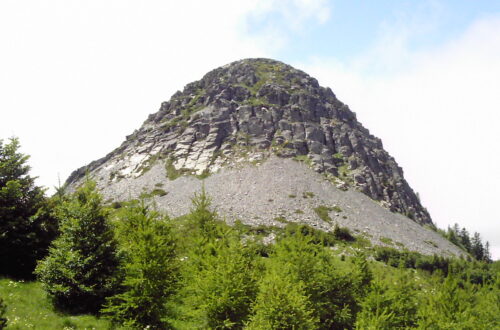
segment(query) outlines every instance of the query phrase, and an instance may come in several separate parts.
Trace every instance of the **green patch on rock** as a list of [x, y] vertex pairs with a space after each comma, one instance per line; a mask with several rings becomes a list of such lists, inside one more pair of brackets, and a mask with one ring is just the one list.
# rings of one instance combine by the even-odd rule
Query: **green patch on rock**
[[314, 212], [317, 214], [320, 219], [328, 223], [330, 223], [333, 221], [329, 215], [329, 212], [334, 210], [333, 209], [333, 208], [322, 205], [319, 206], [315, 208], [314, 207]]
[[390, 238], [385, 237], [381, 237], [379, 240], [383, 243], [387, 245], [393, 245], [394, 243], [392, 239]]
[[301, 196], [305, 199], [310, 198], [312, 198], [316, 195], [312, 192], [303, 192], [303, 196]]

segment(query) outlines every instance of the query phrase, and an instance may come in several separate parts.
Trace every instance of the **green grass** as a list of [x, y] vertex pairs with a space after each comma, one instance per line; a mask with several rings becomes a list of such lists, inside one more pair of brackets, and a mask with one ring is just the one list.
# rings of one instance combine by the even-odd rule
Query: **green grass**
[[7, 329], [112, 329], [111, 323], [107, 320], [91, 315], [70, 315], [54, 311], [51, 304], [39, 282], [29, 282], [17, 281], [5, 278], [0, 278], [0, 295], [4, 300], [7, 307], [7, 311], [6, 316], [8, 320]]
[[434, 242], [429, 240], [427, 241], [423, 241], [426, 243], [436, 248], [438, 248], [438, 245]]
[[338, 206], [336, 205], [332, 207], [332, 210], [338, 213], [342, 212], [342, 209]]
[[297, 161], [302, 162], [309, 166], [312, 166], [312, 160], [306, 155], [298, 155], [293, 158], [293, 159]]
[[333, 221], [329, 215], [329, 212], [334, 210], [334, 209], [323, 205], [317, 206], [319, 207], [314, 208], [315, 213], [324, 221], [328, 223], [330, 223]]
[[392, 239], [390, 238], [385, 237], [381, 237], [379, 240], [383, 243], [389, 245], [393, 245], [394, 243]]
[[279, 217], [275, 217], [274, 220], [281, 223], [285, 223], [285, 224], [289, 223], [288, 219], [287, 221], [286, 218], [282, 216], [277, 216]]
[[312, 198], [316, 195], [312, 192], [304, 192], [302, 197], [306, 199], [308, 198]]

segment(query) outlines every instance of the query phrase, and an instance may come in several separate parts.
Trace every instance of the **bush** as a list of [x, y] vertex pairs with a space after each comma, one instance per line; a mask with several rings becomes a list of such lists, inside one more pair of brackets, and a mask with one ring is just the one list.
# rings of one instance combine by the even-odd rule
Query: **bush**
[[123, 288], [120, 293], [108, 298], [106, 306], [103, 310], [115, 323], [120, 323], [133, 328], [162, 328], [166, 325], [161, 321], [166, 312], [165, 304], [176, 289], [179, 271], [179, 264], [177, 260], [175, 239], [173, 235], [167, 218], [147, 209], [143, 202], [140, 206], [128, 206], [121, 210], [118, 225], [118, 234], [120, 245], [124, 255], [124, 260], [121, 266], [124, 279], [122, 283]]
[[56, 215], [60, 222], [60, 236], [52, 242], [48, 256], [37, 265], [36, 273], [57, 308], [75, 312], [98, 312], [107, 297], [115, 293], [117, 281], [118, 258], [116, 252], [116, 245], [111, 228], [108, 223], [108, 215], [102, 205], [102, 199], [96, 190], [95, 182], [87, 181], [84, 185], [60, 204], [56, 209]]
[[326, 232], [322, 230], [316, 229], [310, 226], [301, 224], [293, 223], [288, 223], [285, 228], [285, 234], [290, 236], [299, 235], [307, 236], [311, 243], [318, 244], [325, 246], [333, 246], [336, 244], [336, 240], [332, 233]]
[[355, 239], [352, 235], [349, 229], [345, 227], [340, 227], [337, 223], [334, 227], [333, 234], [336, 239], [350, 242], [355, 241]]

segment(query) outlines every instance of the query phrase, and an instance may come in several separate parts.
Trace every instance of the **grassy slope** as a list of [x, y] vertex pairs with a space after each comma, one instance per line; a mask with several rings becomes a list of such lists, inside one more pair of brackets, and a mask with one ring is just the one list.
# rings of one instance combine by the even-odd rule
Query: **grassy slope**
[[40, 283], [38, 282], [29, 282], [17, 281], [5, 278], [0, 278], [0, 295], [4, 300], [7, 307], [8, 329], [110, 329], [111, 325], [109, 321], [90, 315], [84, 315], [72, 316], [60, 313], [54, 311]]

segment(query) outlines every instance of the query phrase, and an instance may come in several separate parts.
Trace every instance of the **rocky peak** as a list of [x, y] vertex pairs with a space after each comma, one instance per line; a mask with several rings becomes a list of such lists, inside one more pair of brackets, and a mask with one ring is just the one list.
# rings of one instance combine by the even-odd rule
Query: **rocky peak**
[[314, 171], [321, 173], [338, 188], [359, 190], [392, 211], [404, 214], [419, 223], [431, 223], [430, 216], [404, 178], [402, 170], [391, 156], [383, 149], [381, 140], [375, 137], [357, 121], [356, 116], [346, 105], [339, 101], [330, 89], [319, 86], [318, 81], [303, 72], [283, 63], [268, 59], [245, 59], [221, 67], [207, 73], [201, 80], [188, 84], [182, 92], [176, 92], [168, 102], [163, 102], [158, 112], [150, 115], [141, 128], [128, 137], [122, 145], [107, 156], [76, 171], [68, 178], [68, 185], [76, 184], [88, 171], [111, 182], [124, 178], [139, 177], [155, 163], [160, 161], [164, 162], [167, 170], [188, 174], [207, 175], [217, 172], [223, 167], [264, 161], [271, 155], [290, 158], [307, 163]]

